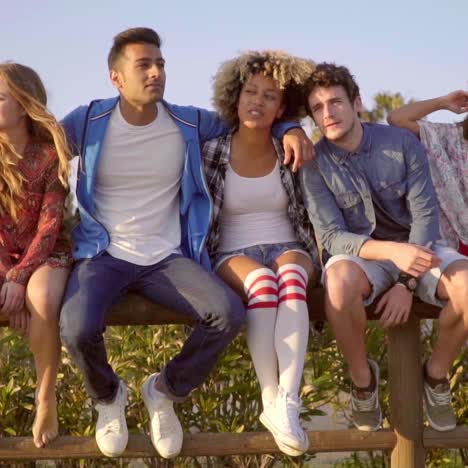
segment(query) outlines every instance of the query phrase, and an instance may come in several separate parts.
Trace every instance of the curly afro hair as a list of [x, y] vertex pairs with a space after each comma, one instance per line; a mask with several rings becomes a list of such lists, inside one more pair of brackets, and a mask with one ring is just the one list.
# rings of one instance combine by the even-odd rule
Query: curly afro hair
[[265, 76], [272, 78], [283, 92], [283, 102], [285, 110], [280, 120], [297, 120], [305, 115], [305, 109], [302, 97], [302, 86], [315, 70], [315, 64], [312, 60], [308, 60], [292, 56], [284, 52], [275, 50], [267, 50], [263, 51], [250, 51], [243, 54], [222, 64], [213, 79], [214, 85], [213, 105], [220, 115], [230, 126], [238, 126], [238, 117], [237, 110], [240, 92], [245, 82], [253, 75], [261, 73]]

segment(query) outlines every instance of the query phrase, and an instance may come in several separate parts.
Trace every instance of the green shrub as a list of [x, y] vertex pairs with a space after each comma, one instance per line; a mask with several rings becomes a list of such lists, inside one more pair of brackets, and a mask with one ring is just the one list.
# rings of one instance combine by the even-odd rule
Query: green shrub
[[[176, 408], [185, 431], [215, 432], [220, 431], [238, 432], [264, 430], [258, 420], [261, 409], [260, 391], [243, 334], [229, 347], [210, 378], [183, 403]], [[186, 330], [180, 326], [111, 327], [106, 334], [107, 349], [113, 367], [129, 387], [129, 404], [127, 408], [127, 420], [130, 433], [142, 433], [147, 429], [148, 417], [140, 395], [140, 387], [147, 376], [163, 367], [166, 362], [179, 351], [186, 337]], [[3, 357], [0, 372], [0, 436], [29, 435], [33, 420], [34, 376], [32, 358], [25, 340], [5, 329], [0, 340], [0, 352]], [[306, 422], [321, 412], [317, 408], [324, 403], [332, 403], [338, 411], [348, 411], [339, 397], [339, 391], [349, 389], [349, 379], [329, 328], [325, 327], [323, 334], [310, 336], [301, 395], [305, 409], [302, 418]], [[68, 355], [64, 351], [58, 386], [60, 429], [62, 434], [93, 435], [95, 420], [91, 402], [85, 391], [80, 373], [70, 362]], [[208, 467], [246, 467], [273, 466], [275, 461], [286, 466], [313, 465], [312, 455], [306, 455], [297, 460], [284, 456], [257, 456], [187, 459], [180, 461], [179, 466]], [[468, 397], [466, 393], [466, 380], [467, 357], [465, 353], [458, 358], [452, 369], [451, 381], [459, 424], [468, 424]], [[368, 332], [368, 352], [380, 363], [382, 374], [381, 399], [384, 415], [388, 419], [388, 394], [386, 390], [387, 368], [384, 332], [372, 323]], [[356, 456], [339, 466], [389, 466], [388, 454], [374, 453], [371, 458], [372, 465]], [[453, 452], [433, 451], [428, 454], [427, 465], [433, 467], [443, 466], [443, 460], [454, 456]], [[116, 466], [101, 459], [95, 462], [61, 461], [59, 466]], [[466, 452], [458, 451], [460, 458], [466, 463]], [[432, 343], [430, 337], [426, 342], [429, 349]], [[126, 465], [125, 460], [117, 466]]]

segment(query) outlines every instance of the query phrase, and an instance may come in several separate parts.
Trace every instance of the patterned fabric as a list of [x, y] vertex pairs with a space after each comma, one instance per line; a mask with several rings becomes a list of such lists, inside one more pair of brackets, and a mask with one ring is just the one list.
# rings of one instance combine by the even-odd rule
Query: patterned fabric
[[58, 178], [58, 158], [54, 147], [49, 144], [31, 142], [25, 150], [24, 157], [18, 162], [18, 168], [25, 180], [24, 185], [24, 196], [18, 221], [14, 222], [8, 214], [0, 212], [0, 285], [4, 280], [26, 285], [32, 273], [41, 265], [46, 263], [52, 267], [61, 267], [70, 266], [72, 262], [70, 242], [62, 228], [64, 205], [67, 192]]
[[[205, 142], [202, 149], [202, 155], [206, 179], [213, 203], [213, 210], [211, 218], [211, 228], [207, 243], [207, 250], [212, 260], [218, 252], [220, 241], [220, 218], [224, 197], [224, 186], [226, 174], [226, 168], [229, 160], [232, 137], [232, 132], [225, 136]], [[320, 270], [319, 254], [315, 240], [315, 235], [306, 210], [302, 201], [302, 194], [298, 176], [282, 164], [284, 157], [283, 149], [279, 141], [273, 138], [276, 153], [280, 162], [280, 174], [282, 183], [289, 200], [288, 209], [288, 216], [291, 222], [298, 241], [311, 255], [315, 270]]]
[[294, 301], [302, 301], [307, 302], [307, 282], [308, 284], [307, 272], [300, 265], [292, 264], [281, 265], [277, 272], [278, 282], [278, 293], [279, 303]]
[[462, 126], [458, 124], [436, 123], [419, 120], [421, 142], [426, 147], [432, 176], [440, 208], [440, 226], [442, 235], [452, 247], [459, 248], [459, 241], [468, 245], [468, 142], [464, 140]]
[[275, 315], [278, 304], [278, 286], [275, 273], [270, 268], [259, 268], [250, 272], [245, 279], [244, 286], [245, 292], [247, 296], [247, 311], [258, 309], [274, 309]]

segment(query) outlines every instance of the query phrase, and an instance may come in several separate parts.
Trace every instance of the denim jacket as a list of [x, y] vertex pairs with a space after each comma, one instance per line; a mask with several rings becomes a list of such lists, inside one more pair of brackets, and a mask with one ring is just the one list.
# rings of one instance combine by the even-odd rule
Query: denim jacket
[[363, 139], [357, 150], [351, 153], [339, 148], [324, 137], [316, 146], [316, 160], [308, 162], [301, 171], [301, 181], [305, 204], [319, 241], [324, 249], [323, 261], [333, 255], [342, 254], [358, 256], [362, 245], [373, 236], [376, 228], [376, 204], [387, 221], [387, 227], [383, 227], [384, 237], [379, 239], [407, 242], [429, 247], [440, 238], [436, 197], [424, 148], [415, 136], [406, 130], [384, 125], [363, 123]]

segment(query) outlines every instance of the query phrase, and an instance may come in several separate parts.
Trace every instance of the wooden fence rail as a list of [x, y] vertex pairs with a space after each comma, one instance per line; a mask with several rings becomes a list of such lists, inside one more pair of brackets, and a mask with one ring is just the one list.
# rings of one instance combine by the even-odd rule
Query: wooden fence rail
[[[388, 381], [390, 397], [390, 413], [393, 429], [370, 432], [362, 432], [354, 429], [334, 431], [309, 431], [310, 446], [309, 453], [369, 450], [391, 450], [391, 468], [424, 468], [425, 449], [435, 448], [468, 448], [468, 426], [458, 426], [455, 430], [443, 433], [424, 428], [422, 405], [422, 377], [420, 339], [420, 318], [437, 318], [439, 311], [437, 307], [415, 302], [410, 319], [407, 323], [388, 331]], [[209, 433], [185, 434], [181, 456], [218, 456], [280, 453], [271, 435], [267, 432], [247, 432], [243, 433]], [[77, 458], [82, 459], [103, 457], [92, 437], [62, 436], [45, 448], [37, 450], [30, 437], [10, 437], [0, 438], [0, 460], [23, 460]], [[191, 324], [189, 320], [140, 296], [129, 294], [114, 306], [107, 325]], [[158, 457], [147, 435], [131, 435], [126, 451], [121, 456], [125, 458]], [[325, 320], [323, 305], [323, 289], [315, 288], [308, 293], [309, 313], [311, 320]], [[372, 305], [367, 311], [370, 320], [377, 318], [373, 313]], [[0, 319], [0, 326], [5, 325]]]

